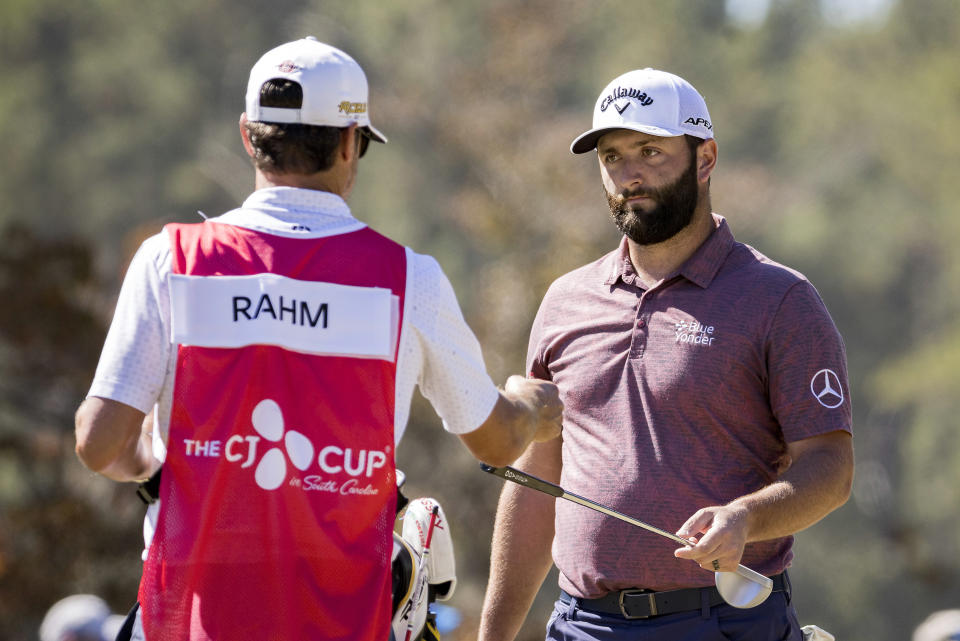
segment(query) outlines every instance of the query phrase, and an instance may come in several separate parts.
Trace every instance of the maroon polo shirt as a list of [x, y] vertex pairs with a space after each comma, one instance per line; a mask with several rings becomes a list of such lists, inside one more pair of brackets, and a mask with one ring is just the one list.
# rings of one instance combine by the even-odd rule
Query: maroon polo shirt
[[[565, 405], [562, 456], [563, 488], [672, 532], [701, 507], [723, 504], [772, 482], [783, 468], [787, 443], [838, 430], [851, 431], [851, 411], [844, 344], [818, 293], [802, 274], [774, 262], [747, 245], [735, 241], [725, 219], [714, 214], [716, 229], [677, 273], [645, 291], [630, 262], [626, 240], [615, 251], [554, 281], [546, 294], [533, 325], [528, 354], [528, 372], [557, 383]], [[560, 573], [560, 587], [572, 594], [592, 599], [618, 589], [635, 587], [659, 590], [711, 585], [714, 577], [693, 562], [673, 557], [674, 542], [573, 503], [557, 501], [553, 556]], [[792, 537], [748, 544], [741, 563], [769, 576], [781, 572], [792, 560]]]

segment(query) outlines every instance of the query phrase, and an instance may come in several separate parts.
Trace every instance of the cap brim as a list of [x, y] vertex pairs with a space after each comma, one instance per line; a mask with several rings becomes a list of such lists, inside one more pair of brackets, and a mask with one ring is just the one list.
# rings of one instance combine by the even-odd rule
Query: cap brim
[[371, 140], [381, 143], [386, 144], [388, 140], [385, 135], [371, 125], [367, 125], [362, 127], [362, 128], [366, 130]]
[[575, 154], [582, 154], [590, 151], [596, 148], [599, 138], [611, 131], [625, 129], [662, 137], [674, 137], [684, 135], [685, 132], [670, 130], [658, 127], [645, 125], [632, 125], [624, 123], [615, 126], [611, 126], [592, 129], [585, 132], [576, 138], [572, 143], [570, 147], [571, 152]]
[[[322, 124], [310, 122], [306, 123], [302, 122], [302, 113], [300, 109], [286, 108], [279, 108], [259, 107], [259, 113], [255, 116], [250, 116], [251, 112], [247, 112], [249, 122], [260, 122], [270, 124], [307, 124], [313, 126], [322, 126], [339, 128], [345, 126], [341, 124]], [[386, 144], [388, 140], [384, 134], [369, 124], [364, 125], [359, 125], [368, 135], [370, 139], [380, 143]]]

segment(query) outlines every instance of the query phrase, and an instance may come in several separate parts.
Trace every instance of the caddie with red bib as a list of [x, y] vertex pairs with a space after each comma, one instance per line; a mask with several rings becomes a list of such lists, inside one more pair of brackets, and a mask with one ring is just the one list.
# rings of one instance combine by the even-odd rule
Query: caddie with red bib
[[88, 467], [118, 481], [141, 481], [163, 465], [158, 501], [150, 506], [145, 526], [144, 568], [131, 638], [151, 641], [274, 640], [385, 640], [391, 637], [391, 558], [396, 505], [395, 450], [406, 426], [414, 384], [432, 402], [448, 431], [459, 435], [478, 459], [501, 464], [515, 459], [531, 441], [557, 437], [562, 406], [554, 384], [511, 376], [501, 392], [488, 377], [477, 341], [462, 317], [451, 287], [436, 261], [390, 240], [354, 218], [345, 201], [356, 183], [358, 162], [371, 140], [386, 144], [386, 137], [370, 124], [367, 82], [361, 67], [344, 52], [308, 37], [268, 51], [252, 68], [241, 129], [243, 144], [255, 165], [256, 189], [239, 208], [197, 224], [172, 224], [142, 245], [130, 265], [90, 392], [77, 414], [77, 454]]

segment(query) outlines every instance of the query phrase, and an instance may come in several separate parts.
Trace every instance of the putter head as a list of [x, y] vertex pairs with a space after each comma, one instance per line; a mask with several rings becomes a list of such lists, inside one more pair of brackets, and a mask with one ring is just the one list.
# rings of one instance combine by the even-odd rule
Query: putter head
[[719, 593], [726, 603], [736, 608], [752, 608], [764, 602], [772, 591], [773, 581], [767, 577], [742, 566], [735, 572], [715, 572], [715, 583]]

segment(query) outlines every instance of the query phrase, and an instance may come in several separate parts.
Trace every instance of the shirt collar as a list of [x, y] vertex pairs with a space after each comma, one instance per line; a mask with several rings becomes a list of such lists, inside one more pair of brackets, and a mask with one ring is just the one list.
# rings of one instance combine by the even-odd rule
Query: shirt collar
[[271, 234], [299, 238], [325, 237], [330, 235], [346, 233], [364, 228], [365, 224], [355, 219], [345, 201], [338, 195], [328, 192], [288, 187], [271, 187], [257, 190], [246, 199], [242, 206], [209, 221], [224, 223]]
[[298, 218], [305, 214], [318, 214], [354, 220], [348, 205], [339, 195], [330, 192], [290, 187], [272, 187], [255, 190], [244, 202], [242, 208], [262, 211], [286, 221], [290, 213]]
[[623, 236], [617, 250], [607, 255], [604, 283], [606, 285], [614, 285], [618, 280], [622, 280], [627, 284], [635, 284], [636, 274], [629, 256], [629, 249], [626, 236]]
[[[708, 287], [720, 269], [733, 246], [735, 241], [726, 221], [722, 216], [714, 213], [713, 218], [715, 229], [687, 261], [680, 268], [677, 273], [702, 288]], [[608, 255], [604, 281], [604, 285], [614, 285], [618, 279], [629, 285], [637, 285], [637, 276], [630, 259], [627, 238], [623, 237], [618, 249]]]

